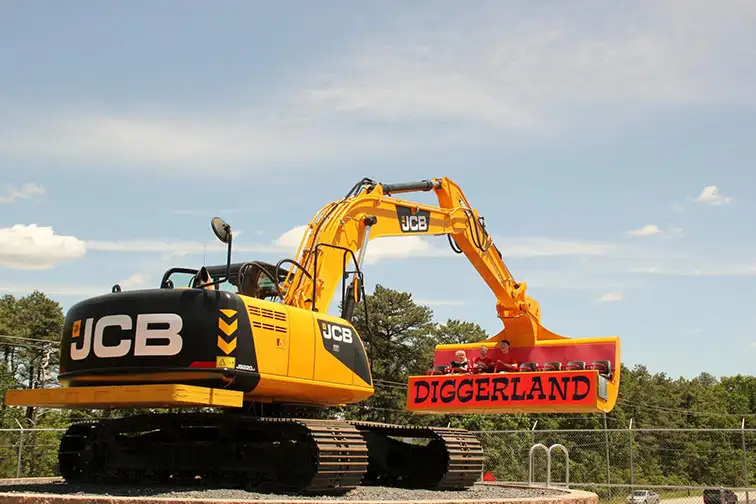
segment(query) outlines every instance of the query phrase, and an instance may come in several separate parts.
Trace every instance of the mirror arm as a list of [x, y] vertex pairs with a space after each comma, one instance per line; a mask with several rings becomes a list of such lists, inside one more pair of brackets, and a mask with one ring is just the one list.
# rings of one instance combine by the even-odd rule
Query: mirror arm
[[[228, 245], [227, 250], [227, 258], [225, 278], [212, 282], [203, 285], [204, 288], [218, 285], [229, 280], [230, 276], [231, 255], [232, 247], [232, 237], [231, 226], [226, 223], [219, 217], [214, 217], [211, 221], [211, 226], [218, 239]], [[222, 227], [223, 234], [219, 231]]]
[[229, 235], [227, 251], [227, 256], [226, 273], [224, 281], [228, 280], [230, 277], [231, 252], [232, 248], [232, 236], [230, 232], [229, 231]]

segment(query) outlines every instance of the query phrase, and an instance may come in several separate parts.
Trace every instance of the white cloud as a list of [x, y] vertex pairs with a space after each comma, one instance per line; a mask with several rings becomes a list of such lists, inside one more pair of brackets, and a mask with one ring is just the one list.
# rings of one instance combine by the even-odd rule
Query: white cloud
[[680, 238], [685, 236], [685, 233], [683, 229], [679, 227], [674, 227], [669, 231], [669, 235]]
[[365, 264], [373, 264], [384, 259], [402, 259], [416, 257], [442, 256], [449, 252], [445, 250], [439, 250], [427, 241], [417, 236], [409, 236], [407, 237], [382, 237], [371, 241], [365, 255]]
[[612, 291], [613, 292], [608, 292], [599, 297], [597, 301], [604, 302], [615, 302], [620, 301], [624, 299], [624, 295], [620, 292]]
[[671, 228], [667, 231], [663, 231], [658, 225], [653, 224], [649, 224], [639, 228], [627, 231], [627, 235], [633, 237], [643, 237], [657, 235], [661, 235], [666, 240], [684, 237], [684, 230], [679, 227], [675, 227]]
[[307, 231], [309, 225], [299, 225], [283, 233], [275, 240], [275, 244], [290, 251], [293, 255], [295, 253]]
[[[439, 10], [436, 18], [430, 13], [404, 18], [404, 30], [368, 40], [328, 68], [329, 73], [308, 94], [312, 106], [326, 107], [345, 115], [359, 115], [379, 119], [441, 119], [482, 122], [494, 127], [523, 131], [585, 121], [587, 112], [594, 111], [594, 119], [615, 121], [619, 111], [633, 118], [640, 107], [650, 108], [717, 101], [753, 101], [754, 74], [741, 72], [739, 66], [750, 63], [749, 56], [737, 51], [741, 43], [730, 39], [734, 29], [754, 41], [753, 34], [748, 31], [756, 9], [747, 3], [730, 3], [726, 6], [690, 2], [635, 2], [619, 7], [600, 4], [552, 5], [547, 9], [523, 9], [494, 2], [475, 13]], [[726, 62], [719, 58], [723, 47], [731, 47], [738, 56]]]
[[632, 268], [630, 271], [633, 273], [648, 273], [650, 274], [659, 272], [659, 268], [656, 266], [646, 266], [642, 267]]
[[[340, 52], [316, 58], [310, 70], [298, 68], [294, 86], [278, 82], [265, 83], [281, 91], [260, 97], [261, 106], [243, 102], [202, 115], [191, 109], [169, 111], [143, 103], [139, 112], [106, 109], [52, 110], [39, 117], [15, 117], [0, 127], [0, 153], [14, 156], [54, 158], [57, 164], [67, 160], [84, 167], [123, 164], [142, 169], [205, 175], [207, 167], [224, 166], [220, 174], [264, 168], [267, 174], [274, 163], [305, 163], [391, 156], [399, 153], [493, 141], [500, 144], [506, 133], [540, 134], [594, 124], [612, 126], [644, 113], [689, 104], [734, 103], [747, 106], [756, 103], [756, 81], [750, 53], [741, 49], [756, 44], [751, 27], [756, 17], [754, 3], [742, 0], [720, 4], [691, 0], [648, 1], [616, 5], [582, 2], [531, 8], [492, 2], [472, 12], [462, 4], [435, 6], [421, 13], [408, 6], [400, 19], [376, 32], [363, 31], [357, 39], [338, 45]], [[208, 96], [203, 105], [212, 108], [213, 96]]]
[[711, 185], [704, 188], [696, 199], [697, 202], [713, 206], [719, 206], [729, 204], [732, 200], [732, 198], [721, 195], [717, 186], [715, 185]]
[[149, 285], [150, 279], [150, 275], [143, 273], [134, 273], [129, 277], [121, 281], [117, 282], [123, 289], [135, 289], [144, 287]]
[[27, 225], [19, 224], [9, 228], [0, 228], [0, 265], [8, 268], [34, 270], [49, 269], [63, 261], [81, 258], [86, 254], [87, 247], [85, 242], [73, 236], [59, 235], [55, 233], [52, 227], [39, 227], [35, 224]]
[[[381, 237], [370, 240], [364, 259], [364, 264], [373, 264], [385, 259], [402, 259], [414, 257], [443, 256], [447, 252], [434, 247], [426, 240], [417, 236], [396, 237], [390, 236], [388, 237]], [[296, 252], [301, 240], [307, 231], [308, 225], [301, 225], [288, 230], [275, 240], [275, 244], [292, 255]]]
[[[49, 269], [66, 260], [80, 259], [90, 251], [134, 253], [160, 253], [163, 259], [173, 259], [194, 253], [213, 252], [224, 252], [227, 246], [211, 238], [205, 243], [192, 241], [140, 239], [107, 241], [97, 240], [83, 240], [77, 237], [56, 234], [52, 227], [41, 227], [34, 224], [28, 225], [18, 224], [8, 228], [0, 228], [0, 266], [15, 269]], [[234, 250], [243, 253], [280, 253], [283, 249], [274, 245], [256, 244], [242, 244], [235, 245]], [[129, 283], [135, 282], [140, 276], [127, 279]], [[242, 233], [236, 232], [236, 237]]]
[[74, 162], [79, 170], [106, 161], [112, 165], [127, 166], [132, 170], [159, 170], [186, 175], [206, 175], [208, 167], [223, 165], [224, 169], [215, 172], [216, 177], [259, 168], [257, 173], [270, 174], [271, 165], [305, 163], [313, 161], [336, 161], [366, 155], [375, 156], [386, 155], [413, 148], [412, 138], [398, 138], [390, 132], [364, 134], [352, 127], [339, 127], [332, 119], [321, 114], [312, 120], [299, 122], [295, 116], [296, 112], [280, 102], [273, 114], [283, 117], [280, 121], [263, 117], [269, 115], [264, 111], [254, 114], [254, 121], [232, 112], [210, 117], [171, 119], [157, 111], [145, 113], [142, 117], [134, 117], [117, 111], [103, 110], [92, 112], [50, 112], [49, 116], [21, 119], [5, 131], [0, 127], [0, 153], [10, 157], [33, 158], [55, 158], [57, 162]]
[[26, 199], [46, 193], [46, 189], [38, 184], [36, 183], [25, 183], [18, 187], [7, 185], [4, 188], [3, 193], [0, 193], [0, 203], [12, 203], [17, 200]]
[[493, 123], [498, 126], [520, 130], [529, 130], [539, 127], [542, 120], [510, 94], [498, 92], [491, 84], [465, 72], [460, 68], [442, 69], [435, 67], [437, 55], [425, 48], [380, 47], [367, 49], [362, 53], [358, 53], [353, 61], [343, 74], [336, 76], [333, 83], [310, 89], [306, 94], [310, 106], [332, 110], [344, 115], [363, 116], [386, 120], [444, 119], [473, 120]]
[[653, 224], [650, 224], [638, 229], [628, 231], [629, 236], [650, 236], [656, 234], [662, 233], [662, 230], [658, 226]]

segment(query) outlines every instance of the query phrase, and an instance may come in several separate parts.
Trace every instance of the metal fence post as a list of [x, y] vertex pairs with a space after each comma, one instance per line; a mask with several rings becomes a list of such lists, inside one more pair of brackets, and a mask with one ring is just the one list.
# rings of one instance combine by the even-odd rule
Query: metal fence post
[[[743, 455], [743, 469], [744, 483], [744, 487], [749, 488], [749, 481], [748, 468], [746, 447], [745, 438], [745, 418], [743, 418], [741, 425], [741, 440]], [[749, 492], [747, 489], [745, 493], [746, 497], [746, 503], [749, 504]]]
[[612, 496], [611, 486], [610, 471], [609, 443], [609, 438], [607, 426], [607, 421], [606, 412], [603, 415], [603, 420], [605, 436], [606, 456], [606, 475], [608, 496], [610, 500]]
[[631, 418], [629, 422], [629, 432], [630, 444], [629, 448], [630, 468], [630, 494], [633, 494], [634, 478], [633, 453], [634, 435], [632, 428], [633, 419]]
[[19, 438], [19, 442], [17, 458], [17, 473], [16, 478], [20, 478], [22, 463], [22, 458], [23, 438], [24, 430], [23, 426], [19, 423], [17, 419], [14, 419], [18, 425], [20, 429]]

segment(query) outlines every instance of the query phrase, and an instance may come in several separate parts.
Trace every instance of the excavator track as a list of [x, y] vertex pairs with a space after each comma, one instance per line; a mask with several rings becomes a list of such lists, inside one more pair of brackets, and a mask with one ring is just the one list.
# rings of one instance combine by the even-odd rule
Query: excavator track
[[[465, 430], [430, 426], [408, 426], [366, 421], [345, 421], [215, 414], [211, 413], [171, 413], [77, 422], [68, 429], [62, 438], [59, 451], [60, 474], [70, 483], [126, 483], [150, 481], [155, 483], [188, 484], [207, 481], [271, 492], [302, 494], [344, 494], [361, 484], [436, 489], [463, 489], [471, 487], [481, 475], [485, 456], [479, 440]], [[418, 439], [422, 442], [407, 442], [404, 438]]]
[[366, 442], [357, 428], [345, 422], [311, 419], [267, 418], [197, 413], [179, 414], [142, 415], [123, 418], [79, 422], [71, 426], [62, 438], [59, 451], [60, 473], [68, 483], [123, 483], [150, 481], [158, 483], [188, 484], [205, 481], [280, 493], [311, 494], [344, 494], [360, 483], [367, 470], [368, 458]]
[[[465, 489], [471, 487], [481, 476], [485, 459], [484, 451], [479, 440], [472, 434], [463, 429], [448, 428], [429, 426], [407, 426], [365, 421], [346, 421], [361, 431], [366, 440], [369, 453], [369, 461], [368, 472], [362, 484], [379, 484], [389, 486], [400, 486], [413, 488], [454, 489]], [[424, 439], [428, 443], [422, 444], [395, 438]]]

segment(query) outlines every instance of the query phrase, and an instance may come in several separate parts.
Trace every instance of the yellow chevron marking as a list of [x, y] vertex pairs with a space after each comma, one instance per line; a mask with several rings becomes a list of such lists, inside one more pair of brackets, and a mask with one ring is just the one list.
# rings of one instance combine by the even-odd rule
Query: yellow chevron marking
[[219, 318], [218, 322], [218, 326], [220, 330], [228, 336], [231, 336], [238, 328], [238, 320], [234, 321], [230, 324]]
[[229, 354], [236, 348], [237, 344], [237, 338], [234, 338], [229, 342], [224, 341], [220, 336], [218, 336], [217, 345], [225, 354]]
[[223, 314], [228, 318], [230, 318], [236, 315], [237, 313], [237, 311], [236, 310], [228, 309], [220, 309], [219, 311]]

